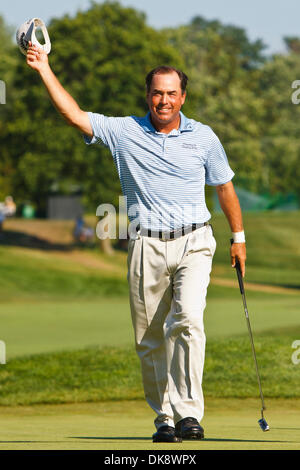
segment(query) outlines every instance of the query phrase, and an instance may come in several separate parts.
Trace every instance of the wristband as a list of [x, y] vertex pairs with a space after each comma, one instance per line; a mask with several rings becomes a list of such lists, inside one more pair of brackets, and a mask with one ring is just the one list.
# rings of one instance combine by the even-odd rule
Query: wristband
[[232, 232], [233, 242], [234, 243], [245, 243], [246, 239], [245, 241], [245, 235], [244, 231], [240, 231], [242, 232]]

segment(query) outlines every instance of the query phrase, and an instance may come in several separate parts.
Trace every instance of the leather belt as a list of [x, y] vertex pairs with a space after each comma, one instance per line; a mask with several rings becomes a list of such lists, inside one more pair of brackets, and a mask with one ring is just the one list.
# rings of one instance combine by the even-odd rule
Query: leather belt
[[173, 231], [161, 231], [142, 228], [144, 227], [137, 226], [137, 231], [139, 231], [140, 235], [145, 236], [151, 237], [158, 238], [164, 241], [171, 240], [175, 239], [180, 237], [204, 226], [205, 226], [209, 225], [209, 221], [204, 223], [194, 223], [188, 226], [183, 226], [180, 228]]

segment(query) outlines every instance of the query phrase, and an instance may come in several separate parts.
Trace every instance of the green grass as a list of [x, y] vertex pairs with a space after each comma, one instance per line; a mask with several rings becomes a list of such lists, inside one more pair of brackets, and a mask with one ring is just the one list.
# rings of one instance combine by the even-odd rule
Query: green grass
[[[68, 259], [61, 256], [64, 252], [59, 253], [50, 249], [21, 248], [13, 246], [0, 245], [0, 302], [37, 298], [44, 299], [57, 299], [114, 297], [126, 295], [128, 290], [126, 275], [127, 271], [126, 262], [126, 253], [116, 252], [114, 256], [103, 255], [96, 249], [86, 249], [81, 251], [90, 257], [100, 265], [91, 266], [80, 264], [76, 259], [72, 260], [72, 251]], [[256, 282], [277, 285], [300, 287], [300, 247], [299, 243], [300, 221], [299, 212], [282, 213], [278, 212], [256, 214], [248, 213], [244, 214], [248, 253], [247, 262], [246, 281]], [[217, 245], [213, 268], [213, 276], [235, 279], [230, 265], [229, 254], [230, 231], [224, 215], [216, 214], [212, 219]], [[52, 221], [48, 221], [50, 230]]]
[[[30, 299], [11, 302], [0, 303], [1, 332], [0, 337], [6, 344], [8, 360], [18, 356], [47, 352], [84, 348], [96, 345], [100, 347], [106, 346], [123, 347], [133, 345], [133, 333], [128, 296], [123, 297], [85, 299], [85, 298], [58, 300], [54, 299], [42, 300], [38, 297], [34, 300]], [[238, 288], [231, 288], [211, 285], [208, 292], [207, 305], [204, 316], [206, 334], [209, 339], [214, 338], [231, 337], [235, 335], [244, 334], [247, 330], [241, 296]], [[300, 295], [287, 295], [250, 291], [246, 293], [249, 313], [254, 334], [276, 328], [297, 326], [299, 323]]]
[[[63, 403], [93, 401], [142, 399], [143, 395], [139, 362], [138, 358], [133, 348], [93, 348], [75, 351], [67, 351], [36, 355], [13, 359], [0, 369], [0, 405], [26, 405], [42, 403]], [[248, 335], [236, 336], [237, 337], [211, 340], [207, 342], [204, 378], [204, 394], [208, 397], [231, 397], [242, 398], [258, 396], [258, 388]], [[275, 398], [300, 398], [300, 383], [299, 366], [292, 364], [291, 356], [294, 351], [291, 347], [293, 341], [300, 337], [300, 328], [296, 329], [274, 331], [256, 336], [255, 343], [265, 396]]]
[[[230, 337], [241, 334], [247, 331], [247, 327], [246, 322], [242, 299], [238, 286], [235, 288], [228, 288], [210, 285], [207, 298], [207, 305], [204, 314], [204, 320], [206, 333], [209, 338], [219, 338]], [[296, 332], [299, 324], [300, 295], [285, 295], [277, 293], [270, 293], [246, 290], [246, 297], [248, 310], [251, 324], [254, 334], [285, 327], [295, 327]]]
[[[217, 397], [251, 397], [258, 396], [258, 388], [249, 335], [211, 341], [207, 348], [204, 378], [204, 392], [206, 396]], [[295, 350], [291, 347], [294, 340], [300, 337], [300, 327], [291, 329], [275, 330], [256, 335], [254, 339], [255, 347], [264, 394], [267, 397], [277, 398], [281, 397], [290, 398], [300, 397], [300, 380], [299, 367], [292, 362], [291, 356]]]
[[[16, 232], [9, 246], [0, 244], [0, 339], [6, 342], [7, 364], [0, 366], [0, 449], [140, 449], [161, 450], [162, 446], [151, 443], [154, 413], [145, 403], [138, 358], [134, 350], [126, 274], [126, 253], [116, 252], [114, 256], [103, 255], [96, 249], [85, 248], [76, 252], [60, 250], [44, 242], [39, 248], [14, 246], [15, 241], [23, 239]], [[300, 365], [292, 364], [292, 342], [300, 338], [299, 318], [300, 295], [246, 290], [247, 300], [267, 408], [266, 417], [271, 427], [270, 433], [262, 433], [258, 426], [260, 404], [258, 387], [242, 302], [234, 270], [230, 267], [229, 252], [230, 231], [224, 216], [216, 214], [212, 221], [218, 246], [214, 260], [212, 277], [235, 281], [235, 288], [210, 284], [205, 315], [205, 327], [207, 340], [204, 376], [205, 414], [203, 422], [206, 438], [203, 442], [185, 442], [181, 444], [163, 445], [163, 450], [232, 449], [299, 449], [300, 389]], [[246, 281], [281, 286], [300, 287], [299, 212], [244, 214], [248, 252]], [[25, 221], [17, 221], [21, 230], [25, 223], [27, 232], [42, 238], [51, 231], [52, 243], [58, 243], [61, 235], [67, 245], [70, 227], [48, 221]], [[24, 236], [26, 244], [31, 238]]]
[[136, 399], [142, 398], [142, 391], [138, 360], [132, 348], [118, 348], [108, 347], [103, 349], [92, 348], [76, 351], [71, 351], [34, 355], [12, 360], [0, 369], [0, 405], [10, 405], [14, 404], [23, 405], [42, 403], [63, 403], [89, 401]]
[[[0, 303], [0, 316], [1, 320], [0, 339], [6, 342], [7, 361], [18, 356], [48, 352], [77, 349], [93, 346], [102, 347], [106, 346], [123, 347], [133, 345], [133, 330], [128, 297], [86, 299], [46, 300], [41, 299]], [[218, 338], [230, 337], [246, 333], [247, 329], [241, 296], [238, 288], [230, 288], [210, 285], [204, 318], [205, 324], [205, 329], [208, 340]], [[254, 334], [276, 328], [299, 325], [300, 295], [287, 295], [250, 291], [247, 294], [248, 309]]]
[[127, 346], [133, 343], [133, 332], [128, 299], [118, 298], [89, 300], [42, 301], [38, 300], [35, 302], [31, 301], [7, 303], [0, 304], [1, 331], [0, 337], [6, 344], [6, 353], [8, 361], [17, 356], [21, 356], [40, 353], [83, 348], [91, 346]]
[[[0, 256], [1, 260], [0, 269], [1, 288], [0, 286], [1, 302], [16, 300], [23, 300], [35, 298], [44, 299], [73, 299], [81, 298], [85, 299], [93, 297], [115, 297], [127, 295], [128, 287], [126, 276], [124, 278], [118, 277], [114, 274], [102, 270], [83, 268], [75, 262], [66, 261], [55, 254], [52, 255], [47, 253], [43, 256], [36, 256], [36, 252], [29, 249], [23, 249], [21, 252], [13, 247], [0, 248]], [[95, 257], [97, 260], [97, 253]]]
[[1, 407], [0, 450], [101, 450], [99, 464], [103, 463], [106, 456], [111, 456], [114, 450], [122, 450], [125, 457], [132, 450], [147, 450], [141, 458], [145, 459], [150, 454], [168, 454], [168, 450], [193, 455], [197, 454], [197, 464], [204, 461], [202, 450], [299, 450], [300, 444], [300, 400], [268, 399], [266, 417], [271, 430], [264, 434], [258, 426], [259, 408], [257, 399], [214, 399], [208, 398], [205, 403], [205, 412], [202, 424], [205, 430], [205, 439], [200, 441], [184, 441], [180, 443], [152, 443], [151, 436], [155, 429], [153, 424], [154, 414], [144, 401], [132, 401], [70, 404], [66, 405], [40, 405], [21, 407]]
[[[247, 264], [246, 281], [265, 283], [269, 284], [295, 286], [300, 287], [300, 246], [299, 242], [300, 224], [300, 211], [292, 212], [273, 212], [245, 213], [243, 216], [246, 235], [247, 249]], [[212, 223], [217, 243], [217, 248], [214, 260], [215, 264], [223, 268], [228, 275], [230, 268], [228, 262], [229, 245], [229, 240], [231, 236], [227, 221], [223, 214], [217, 214], [212, 217]]]

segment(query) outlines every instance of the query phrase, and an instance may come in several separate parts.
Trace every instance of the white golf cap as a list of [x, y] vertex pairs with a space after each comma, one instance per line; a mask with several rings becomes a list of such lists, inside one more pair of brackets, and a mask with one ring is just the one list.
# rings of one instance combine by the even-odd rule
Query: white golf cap
[[[22, 53], [26, 56], [29, 45], [29, 41], [31, 41], [32, 45], [35, 45], [41, 48], [49, 55], [51, 48], [51, 44], [47, 29], [45, 24], [42, 19], [36, 18], [32, 18], [25, 23], [20, 26], [16, 33], [16, 37], [17, 43]], [[41, 45], [37, 39], [35, 32], [37, 28], [41, 28], [44, 38], [45, 44]]]

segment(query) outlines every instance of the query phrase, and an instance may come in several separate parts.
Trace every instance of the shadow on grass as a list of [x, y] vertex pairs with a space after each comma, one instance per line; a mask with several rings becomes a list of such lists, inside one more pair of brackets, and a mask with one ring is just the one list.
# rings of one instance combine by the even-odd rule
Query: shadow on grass
[[[40, 237], [22, 232], [10, 230], [4, 230], [0, 232], [0, 246], [14, 246], [26, 248], [38, 249], [48, 251], [67, 251], [69, 252], [75, 249], [84, 249], [96, 248], [99, 246], [95, 240], [86, 242], [75, 241], [72, 243], [53, 243]], [[127, 252], [128, 240], [118, 240], [113, 246], [114, 251], [119, 252]]]
[[[200, 441], [206, 442], [235, 442], [264, 443], [289, 443], [293, 441], [282, 441], [274, 440], [276, 441], [268, 440], [264, 440], [256, 439], [258, 440], [234, 439], [211, 438], [205, 438]], [[76, 436], [72, 437], [69, 437], [73, 439], [102, 440], [120, 440], [124, 441], [129, 440], [129, 441], [144, 440], [149, 440], [153, 441], [151, 437], [124, 437], [120, 436], [116, 437], [85, 437]], [[200, 442], [196, 440], [195, 440], [184, 440], [184, 442]]]
[[0, 444], [5, 443], [39, 443], [45, 444], [52, 443], [65, 443], [65, 441], [46, 441], [28, 440], [14, 440], [8, 441], [0, 440]]
[[204, 438], [204, 441], [219, 442], [240, 442], [259, 443], [290, 443], [294, 441], [286, 441], [270, 440], [266, 440], [258, 439], [254, 440], [238, 439], [230, 439], [212, 438]]
[[147, 440], [151, 440], [152, 442], [152, 437], [121, 437], [123, 436], [115, 437], [92, 437], [86, 437], [75, 436], [71, 437], [68, 438], [72, 439], [95, 440], [123, 440], [135, 440], [133, 441], [139, 440], [143, 440], [141, 441]]
[[285, 430], [296, 431], [300, 431], [300, 428], [291, 428], [277, 427], [273, 427], [272, 425], [272, 430]]
[[300, 290], [300, 285], [296, 284], [275, 283], [265, 282], [259, 282], [251, 280], [251, 284], [259, 286], [262, 284], [265, 286], [276, 287], [295, 290]]
[[44, 239], [31, 235], [21, 232], [9, 230], [5, 230], [0, 233], [0, 246], [15, 246], [28, 248], [45, 250], [49, 251], [53, 250], [58, 251], [70, 251], [78, 246], [75, 244], [68, 244], [52, 243]]

